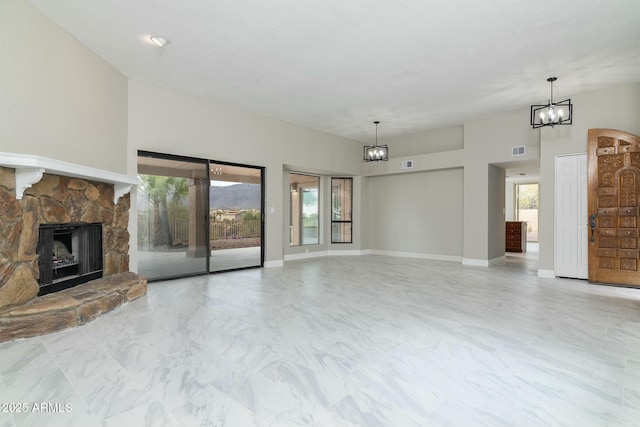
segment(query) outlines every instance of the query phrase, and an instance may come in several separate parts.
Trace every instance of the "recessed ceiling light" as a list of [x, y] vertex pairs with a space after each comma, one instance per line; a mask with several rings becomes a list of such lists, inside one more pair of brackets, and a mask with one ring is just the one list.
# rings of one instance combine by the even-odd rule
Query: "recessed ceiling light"
[[158, 36], [150, 36], [149, 39], [150, 42], [159, 47], [163, 47], [168, 44], [168, 39]]

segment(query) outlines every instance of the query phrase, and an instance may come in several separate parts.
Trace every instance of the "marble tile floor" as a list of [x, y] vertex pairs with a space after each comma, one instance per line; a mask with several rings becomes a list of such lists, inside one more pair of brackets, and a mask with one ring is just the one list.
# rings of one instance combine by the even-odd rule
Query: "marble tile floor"
[[538, 260], [539, 258], [539, 242], [527, 242], [527, 247], [526, 252], [522, 253], [514, 252], [506, 252], [505, 255], [507, 257], [511, 257], [528, 258]]
[[287, 262], [284, 268], [255, 269], [150, 284], [148, 295], [79, 328], [55, 334], [0, 344], [0, 427], [47, 426], [367, 426], [431, 427], [464, 426], [640, 426], [640, 290], [591, 285], [581, 280], [537, 278], [535, 260], [508, 257], [490, 268], [465, 266], [455, 263], [370, 255], [320, 258]]

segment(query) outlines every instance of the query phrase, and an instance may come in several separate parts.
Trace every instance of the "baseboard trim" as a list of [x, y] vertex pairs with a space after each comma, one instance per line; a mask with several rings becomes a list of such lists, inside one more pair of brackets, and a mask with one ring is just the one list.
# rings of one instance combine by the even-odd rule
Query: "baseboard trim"
[[[433, 260], [463, 263], [461, 264], [471, 266], [489, 267], [507, 258], [502, 256], [489, 260], [466, 258], [458, 256], [419, 253], [368, 249], [366, 250], [336, 250], [320, 251], [290, 254], [284, 255], [284, 260], [267, 261], [263, 264], [265, 268], [278, 267], [284, 266], [284, 261], [288, 261], [323, 257], [330, 256], [350, 256], [377, 255], [406, 258], [411, 258]], [[556, 278], [554, 270], [538, 270], [538, 277], [545, 278]]]
[[488, 260], [477, 259], [463, 258], [462, 260], [462, 264], [465, 265], [472, 266], [489, 267], [490, 265], [490, 261]]
[[328, 256], [360, 256], [364, 254], [364, 251], [358, 250], [328, 250], [327, 253]]
[[264, 263], [264, 267], [266, 268], [283, 267], [284, 265], [284, 261], [282, 260], [273, 260], [271, 261], [265, 261]]
[[408, 252], [377, 250], [367, 249], [369, 250], [336, 250], [309, 252], [304, 253], [288, 254], [284, 256], [284, 261], [288, 261], [295, 260], [315, 258], [329, 256], [351, 256], [374, 255], [390, 256], [394, 257], [411, 258], [434, 260], [454, 262], [461, 262], [462, 258], [458, 256], [454, 256], [431, 254]]
[[366, 254], [367, 251], [357, 250], [328, 250], [326, 251], [320, 251], [300, 253], [292, 254], [288, 254], [284, 256], [284, 260], [286, 261], [304, 259], [323, 257], [330, 256], [360, 256]]
[[554, 270], [538, 269], [537, 274], [538, 277], [541, 278], [556, 278], [555, 272]]
[[296, 260], [313, 258], [324, 257], [328, 255], [328, 251], [316, 251], [314, 252], [310, 252], [290, 254], [286, 254], [284, 257], [284, 261]]
[[391, 251], [383, 250], [367, 250], [366, 253], [373, 255], [380, 255], [397, 257], [408, 258], [412, 258], [433, 260], [455, 262], [461, 262], [462, 258], [458, 256], [454, 256], [433, 254], [418, 253], [410, 252]]

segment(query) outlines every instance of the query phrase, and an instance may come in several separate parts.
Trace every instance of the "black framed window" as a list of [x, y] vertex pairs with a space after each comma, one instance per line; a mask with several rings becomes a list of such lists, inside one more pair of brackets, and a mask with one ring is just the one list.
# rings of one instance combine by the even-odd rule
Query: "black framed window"
[[331, 243], [352, 243], [352, 205], [353, 183], [353, 178], [331, 178]]

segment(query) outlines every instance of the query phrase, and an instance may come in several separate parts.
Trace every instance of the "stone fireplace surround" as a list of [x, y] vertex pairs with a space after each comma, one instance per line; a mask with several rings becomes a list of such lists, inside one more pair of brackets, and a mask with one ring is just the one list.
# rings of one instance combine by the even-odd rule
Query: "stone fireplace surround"
[[[135, 180], [127, 176], [41, 157], [0, 153], [0, 342], [13, 339], [53, 332], [83, 324], [124, 303], [146, 294], [147, 286], [145, 278], [129, 271], [129, 240], [128, 223], [130, 203], [129, 191]], [[40, 224], [93, 223], [103, 223], [103, 245], [104, 263], [103, 278], [59, 292], [39, 297], [37, 243]]]

